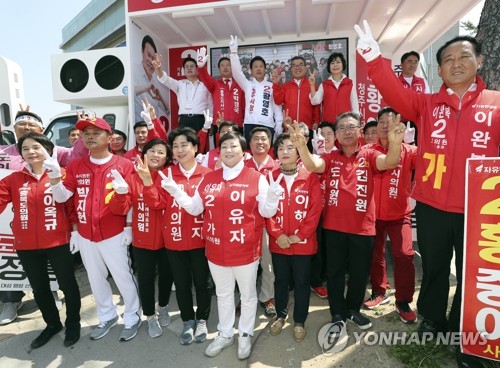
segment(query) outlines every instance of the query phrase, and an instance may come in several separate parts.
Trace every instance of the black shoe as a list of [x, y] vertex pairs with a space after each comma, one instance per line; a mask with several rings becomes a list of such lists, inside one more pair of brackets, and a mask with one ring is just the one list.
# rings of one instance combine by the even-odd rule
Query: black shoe
[[347, 319], [351, 322], [355, 323], [360, 329], [368, 329], [372, 327], [372, 324], [370, 320], [359, 312], [354, 311], [350, 311], [347, 317]]
[[31, 342], [31, 349], [35, 349], [39, 348], [44, 345], [55, 335], [62, 330], [62, 324], [58, 324], [60, 325], [51, 326], [47, 326], [41, 333], [38, 337]]
[[485, 362], [487, 360], [478, 357], [466, 354], [460, 352], [460, 348], [458, 347], [456, 351], [456, 358], [457, 366], [460, 368], [483, 368], [486, 366], [481, 362]]
[[425, 340], [429, 341], [435, 338], [439, 332], [444, 332], [443, 329], [439, 328], [437, 324], [430, 320], [426, 319], [424, 319], [420, 325], [418, 329], [418, 334], [420, 341], [423, 341], [424, 336], [428, 337], [430, 333], [431, 338]]
[[70, 328], [66, 328], [64, 343], [64, 347], [69, 347], [75, 344], [80, 338], [80, 327], [68, 327]]

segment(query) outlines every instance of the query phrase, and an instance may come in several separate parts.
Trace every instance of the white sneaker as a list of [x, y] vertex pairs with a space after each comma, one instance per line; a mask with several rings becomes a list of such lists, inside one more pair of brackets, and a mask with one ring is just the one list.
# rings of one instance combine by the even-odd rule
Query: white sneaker
[[251, 336], [244, 332], [243, 336], [239, 336], [238, 341], [238, 358], [241, 360], [246, 359], [250, 356], [252, 343], [251, 338]]
[[8, 324], [12, 322], [16, 319], [18, 315], [17, 311], [22, 307], [23, 303], [24, 302], [6, 302], [8, 303], [4, 303], [3, 309], [1, 314], [0, 315], [0, 325], [4, 325]]
[[207, 329], [206, 320], [197, 320], [195, 332], [194, 336], [195, 342], [200, 343], [205, 341], [208, 333]]
[[207, 348], [205, 351], [205, 354], [210, 357], [214, 357], [220, 353], [223, 349], [233, 344], [234, 342], [234, 336], [233, 336], [229, 338], [225, 338], [219, 334], [214, 340]]
[[172, 283], [171, 291], [174, 292], [176, 292], [176, 288], [175, 283]]

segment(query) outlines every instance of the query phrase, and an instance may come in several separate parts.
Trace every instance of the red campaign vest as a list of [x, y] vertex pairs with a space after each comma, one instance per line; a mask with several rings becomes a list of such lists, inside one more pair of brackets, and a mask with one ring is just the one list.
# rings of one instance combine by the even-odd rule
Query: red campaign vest
[[270, 155], [265, 165], [258, 169], [254, 160], [252, 157], [244, 161], [245, 166], [258, 172], [266, 176], [266, 180], [269, 173], [279, 168], [279, 163], [276, 159], [275, 161]]
[[[171, 250], [182, 251], [196, 249], [205, 247], [205, 242], [202, 237], [203, 218], [203, 214], [196, 216], [192, 216], [179, 206], [172, 196], [162, 189], [159, 189], [164, 193], [166, 204], [164, 219], [163, 237], [165, 242], [165, 247]], [[205, 175], [213, 170], [202, 166], [198, 164], [190, 178], [186, 178], [177, 164], [171, 167], [173, 179], [191, 198], [195, 193], [197, 187]], [[159, 182], [161, 182], [161, 177], [158, 178]]]
[[341, 82], [338, 89], [335, 86], [333, 82], [329, 79], [322, 83], [324, 93], [322, 105], [322, 121], [326, 121], [331, 123], [335, 123], [337, 116], [342, 113], [352, 111], [351, 101], [350, 99], [353, 83], [350, 78], [346, 77]]
[[198, 75], [200, 80], [206, 87], [212, 96], [213, 102], [213, 108], [214, 124], [219, 112], [223, 115], [225, 121], [231, 121], [236, 123], [241, 128], [243, 124], [245, 108], [245, 96], [243, 91], [232, 77], [231, 88], [220, 78], [216, 80], [211, 76], [209, 75], [206, 67], [203, 68], [198, 68]]
[[415, 123], [419, 132], [415, 173], [415, 186], [412, 197], [416, 200], [443, 211], [458, 213], [464, 213], [465, 190], [465, 169], [466, 159], [470, 157], [498, 157], [500, 141], [500, 92], [488, 90], [480, 77], [476, 76], [477, 89], [466, 92], [459, 101], [457, 94], [449, 95], [444, 83], [438, 93], [430, 94], [419, 94], [404, 88], [390, 67], [385, 67], [381, 57], [367, 64], [370, 77], [388, 105], [393, 107], [407, 118]]
[[38, 181], [25, 167], [22, 172], [14, 172], [0, 181], [0, 214], [10, 202], [14, 210], [14, 216], [12, 224], [12, 232], [14, 236], [14, 249], [19, 250], [32, 250], [52, 248], [69, 243], [71, 228], [70, 224], [76, 223], [76, 216], [73, 205], [70, 200], [66, 203], [58, 203], [53, 199], [50, 179], [45, 172]]
[[367, 148], [361, 149], [358, 144], [358, 151], [347, 158], [342, 150], [335, 150], [321, 156], [325, 163], [325, 169], [323, 176], [325, 183], [325, 205], [323, 215], [323, 228], [347, 233], [371, 236], [375, 235], [375, 204], [373, 196], [374, 182], [374, 176], [379, 173], [376, 167], [376, 158], [380, 153], [372, 149]]
[[91, 162], [89, 157], [74, 160], [67, 166], [66, 175], [63, 181], [67, 189], [74, 193], [72, 198], [74, 202], [78, 218], [78, 231], [81, 236], [93, 242], [99, 242], [117, 235], [122, 232], [126, 221], [126, 216], [114, 215], [109, 208], [109, 203], [114, 193], [112, 186], [112, 180], [111, 169], [116, 169], [125, 179], [135, 171], [131, 161], [119, 156], [113, 155], [110, 161], [102, 165], [97, 165]]
[[[145, 204], [143, 195], [144, 189], [144, 185], [142, 180], [137, 173], [134, 173], [126, 179], [129, 186], [129, 192], [124, 195], [114, 193], [109, 203], [110, 209], [113, 214], [118, 215], [126, 216], [131, 207], [133, 210], [132, 217], [133, 247], [152, 250], [162, 249], [164, 245], [162, 234], [163, 220], [163, 210], [152, 210]], [[158, 172], [152, 171], [151, 173], [153, 180], [158, 176]]]
[[217, 162], [220, 158], [220, 148], [214, 148], [207, 153], [208, 155], [208, 162], [207, 164], [209, 169], [215, 170], [215, 166]]
[[[284, 194], [280, 199], [276, 215], [271, 218], [266, 218], [266, 227], [270, 236], [269, 243], [271, 252], [286, 255], [311, 255], [317, 253], [317, 229], [322, 210], [321, 193], [318, 189], [319, 183], [319, 179], [317, 175], [309, 172], [304, 168], [300, 166], [298, 174], [293, 183], [289, 195], [286, 186], [286, 181], [283, 179], [280, 184], [285, 190]], [[303, 242], [292, 244], [290, 248], [283, 249], [278, 246], [276, 239], [283, 234], [287, 235], [296, 234]], [[272, 173], [275, 181], [281, 172], [278, 168]]]
[[259, 259], [261, 255], [261, 248], [262, 230], [264, 226], [264, 220], [258, 210], [258, 203], [256, 199], [261, 175], [254, 170], [244, 167], [240, 174], [234, 179], [227, 181], [223, 179], [223, 170], [215, 170], [206, 175], [198, 190], [205, 209], [204, 215], [203, 236], [206, 242], [206, 255], [208, 260], [220, 266], [237, 266], [249, 264]]
[[410, 85], [406, 80], [403, 75], [404, 74], [399, 74], [399, 78], [405, 88], [408, 88], [416, 92], [421, 94], [425, 93], [425, 80], [422, 78], [418, 77], [414, 75], [412, 80], [412, 84]]
[[309, 96], [311, 92], [310, 86], [308, 80], [304, 77], [301, 82], [300, 87], [293, 79], [282, 86], [278, 84], [273, 84], [273, 92], [274, 100], [277, 105], [283, 105], [283, 110], [288, 110], [290, 117], [294, 120], [305, 123], [311, 130], [314, 123], [319, 123], [320, 108], [319, 105], [312, 105]]
[[[397, 167], [393, 169], [384, 171], [374, 177], [374, 192], [376, 208], [376, 220], [391, 221], [402, 219], [411, 213], [411, 208], [409, 199], [413, 188], [411, 180], [416, 158], [417, 147], [405, 144], [401, 144], [401, 156]], [[383, 154], [387, 154], [387, 150], [378, 142], [369, 147]]]

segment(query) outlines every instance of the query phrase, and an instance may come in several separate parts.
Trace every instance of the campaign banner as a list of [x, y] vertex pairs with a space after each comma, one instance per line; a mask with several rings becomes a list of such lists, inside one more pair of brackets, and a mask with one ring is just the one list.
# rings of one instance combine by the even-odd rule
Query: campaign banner
[[[467, 160], [466, 167], [466, 188], [464, 246], [461, 322], [461, 329], [462, 333], [461, 348], [464, 353], [500, 361], [500, 158], [472, 158]], [[480, 333], [487, 342], [479, 344], [468, 341], [463, 337]]]
[[[196, 60], [197, 58], [197, 50], [203, 47], [208, 47], [205, 45], [200, 45], [196, 46], [192, 46], [175, 48], [169, 48], [169, 59], [168, 57], [169, 68], [168, 75], [173, 78], [178, 80], [185, 79], [184, 74], [183, 66], [183, 62], [185, 58], [190, 57]], [[174, 129], [178, 127], [178, 119], [179, 121], [178, 113], [179, 107], [177, 101], [177, 96], [174, 92], [170, 91], [171, 111], [171, 128]]]
[[[32, 289], [29, 282], [14, 248], [14, 237], [12, 231], [13, 209], [10, 203], [1, 214], [0, 212], [0, 291], [7, 290], [21, 290]], [[51, 290], [58, 290], [58, 284], [54, 273], [49, 264], [49, 278], [51, 282]], [[13, 171], [4, 169], [0, 169], [0, 180], [14, 172]]]
[[227, 0], [199, 0], [195, 1], [191, 0], [128, 0], [128, 12], [134, 12], [147, 10], [158, 9], [162, 9], [181, 6], [196, 5], [223, 1]]
[[[376, 122], [378, 112], [382, 107], [387, 106], [378, 90], [368, 75], [368, 65], [361, 55], [356, 52], [356, 93], [357, 91], [361, 120], [363, 125], [370, 121], [375, 120]], [[391, 60], [386, 58], [382, 58], [390, 67], [391, 63]]]

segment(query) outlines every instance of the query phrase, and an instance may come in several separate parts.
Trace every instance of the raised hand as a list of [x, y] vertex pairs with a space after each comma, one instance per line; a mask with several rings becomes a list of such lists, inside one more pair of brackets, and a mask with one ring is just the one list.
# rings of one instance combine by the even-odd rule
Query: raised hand
[[205, 120], [204, 122], [203, 129], [208, 130], [210, 130], [211, 126], [213, 122], [213, 117], [210, 116], [210, 110], [208, 109], [205, 111], [203, 111], [204, 116]]
[[371, 30], [367, 21], [364, 19], [363, 24], [365, 31], [364, 31], [356, 24], [354, 28], [358, 35], [359, 39], [357, 45], [357, 49], [359, 54], [368, 62], [372, 61], [380, 55], [381, 55], [380, 48], [378, 44], [374, 38], [373, 38]]
[[161, 54], [157, 54], [156, 52], [155, 56], [152, 61], [152, 64], [158, 77], [160, 78], [163, 76], [163, 72], [161, 68], [161, 62], [162, 58]]
[[408, 144], [413, 143], [415, 140], [415, 128], [412, 128], [409, 121], [408, 123], [407, 121], [406, 127], [405, 134], [404, 132], [404, 137], [403, 141]]
[[280, 79], [279, 77], [276, 69], [275, 68], [272, 72], [271, 77], [271, 82], [274, 84], [280, 84]]
[[404, 124], [400, 122], [401, 118], [400, 113], [395, 116], [391, 113], [389, 116], [389, 121], [387, 137], [390, 144], [402, 144], [404, 137], [406, 128]]
[[203, 47], [197, 50], [197, 64], [199, 68], [203, 68], [204, 67], [206, 63], [208, 58], [205, 47]]
[[162, 177], [161, 186], [164, 190], [168, 192], [170, 195], [175, 196], [175, 194], [179, 193], [180, 189], [174, 180], [173, 181], [172, 174], [170, 166], [167, 170], [167, 176], [161, 171], [159, 171], [159, 175]]
[[136, 156], [135, 169], [139, 176], [142, 180], [145, 186], [149, 186], [153, 184], [153, 182], [151, 174], [148, 165], [148, 158], [147, 154], [144, 154], [144, 162], [139, 155]]
[[149, 130], [153, 129], [154, 125], [152, 121], [153, 118], [157, 116], [155, 114], [154, 107], [148, 103], [147, 97], [146, 99], [141, 101], [142, 103], [143, 110], [140, 114], [142, 118], [146, 123]]
[[122, 176], [116, 169], [112, 169], [111, 172], [112, 178], [113, 176], [112, 185], [113, 189], [115, 190], [117, 194], [127, 194], [128, 192], [129, 187], [128, 185]]
[[317, 131], [313, 130], [313, 137], [312, 144], [314, 151], [318, 154], [322, 154], [326, 153], [325, 142], [325, 138], [322, 136], [320, 127], [319, 129], [318, 127]]
[[60, 165], [59, 165], [57, 157], [57, 147], [54, 146], [53, 150], [52, 155], [49, 155], [45, 148], [41, 146], [41, 151], [45, 158], [44, 163], [43, 161], [42, 167], [47, 170], [47, 175], [52, 179], [60, 178], [62, 176], [61, 171]]
[[306, 139], [302, 133], [301, 132], [297, 121], [294, 121], [293, 125], [291, 124], [287, 124], [287, 128], [289, 132], [290, 136], [290, 139], [293, 145], [298, 149], [303, 148], [307, 143]]
[[283, 112], [283, 125], [286, 127], [292, 124], [292, 120], [290, 116], [289, 115], [289, 111], [290, 110], [286, 109]]
[[218, 119], [216, 120], [217, 126], [218, 128], [223, 121], [224, 123], [224, 114], [220, 111], [218, 111]]
[[280, 173], [276, 180], [273, 179], [273, 176], [271, 171], [269, 174], [269, 188], [267, 196], [267, 201], [268, 199], [271, 203], [272, 202], [278, 201], [281, 196], [284, 192], [284, 188], [281, 186], [280, 182], [282, 181], [283, 177], [283, 173]]
[[237, 36], [235, 36], [231, 35], [230, 38], [229, 46], [231, 53], [237, 53], [238, 49], [238, 47]]

